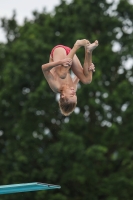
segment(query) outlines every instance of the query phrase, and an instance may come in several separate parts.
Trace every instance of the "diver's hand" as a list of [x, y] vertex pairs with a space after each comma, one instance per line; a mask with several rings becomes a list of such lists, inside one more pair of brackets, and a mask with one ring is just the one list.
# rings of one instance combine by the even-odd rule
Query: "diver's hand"
[[63, 65], [65, 67], [70, 67], [72, 64], [72, 59], [70, 58], [66, 58], [62, 60], [61, 61], [61, 65]]
[[88, 71], [92, 71], [95, 72], [95, 66], [92, 62], [90, 66], [88, 69]]

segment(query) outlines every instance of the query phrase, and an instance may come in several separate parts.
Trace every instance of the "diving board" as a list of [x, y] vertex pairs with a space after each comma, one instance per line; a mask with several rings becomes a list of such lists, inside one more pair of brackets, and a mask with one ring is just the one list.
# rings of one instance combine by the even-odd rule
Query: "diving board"
[[29, 183], [17, 184], [13, 184], [0, 186], [0, 194], [9, 194], [13, 193], [26, 192], [34, 191], [43, 190], [55, 189], [59, 189], [62, 187], [58, 185], [49, 184], [45, 183], [33, 182], [34, 183]]

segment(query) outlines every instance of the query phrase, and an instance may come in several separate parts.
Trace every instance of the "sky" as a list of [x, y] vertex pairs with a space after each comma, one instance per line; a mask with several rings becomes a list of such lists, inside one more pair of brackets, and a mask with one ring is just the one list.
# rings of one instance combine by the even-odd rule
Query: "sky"
[[[16, 18], [18, 23], [21, 24], [23, 23], [25, 17], [29, 19], [32, 19], [32, 12], [36, 10], [39, 12], [43, 11], [43, 10], [45, 7], [47, 12], [52, 12], [52, 11], [56, 5], [57, 7], [60, 3], [60, 0], [21, 0], [0, 0], [0, 18], [5, 17], [9, 19], [11, 18], [14, 10], [16, 11], [17, 16]], [[6, 40], [4, 33], [1, 27], [0, 28], [0, 42], [5, 42]], [[113, 2], [111, 1], [117, 2], [120, 0], [105, 0], [108, 2]], [[133, 0], [128, 0], [129, 2], [133, 4]], [[73, 0], [66, 0], [68, 3], [72, 1]]]
[[[27, 17], [29, 19], [33, 18], [32, 17], [32, 13], [34, 10], [38, 10], [36, 11], [41, 12], [45, 7], [48, 12], [53, 12], [51, 11], [55, 8], [54, 7], [60, 4], [60, 0], [21, 0], [0, 0], [0, 18], [5, 17], [9, 19], [10, 19], [13, 13], [13, 10], [15, 10], [17, 15], [16, 20], [17, 18], [18, 23], [21, 24], [23, 23], [25, 17]], [[4, 42], [5, 40], [4, 34], [2, 30], [2, 28], [0, 28], [0, 41]], [[67, 0], [67, 2], [70, 2], [70, 0]]]
[[[5, 17], [9, 19], [11, 18], [14, 10], [16, 11], [16, 17], [17, 21], [20, 25], [23, 24], [24, 18], [32, 19], [32, 12], [36, 10], [39, 12], [42, 12], [45, 7], [47, 12], [52, 12], [55, 6], [57, 6], [60, 4], [60, 0], [21, 0], [0, 0], [0, 18]], [[6, 42], [6, 39], [1, 27], [0, 28], [0, 42]], [[116, 3], [120, 2], [118, 1], [120, 0], [105, 0], [109, 3], [110, 3], [113, 1]], [[133, 59], [129, 60], [129, 64], [128, 65], [130, 69], [132, 64], [133, 64]], [[119, 46], [118, 45], [114, 45], [115, 48], [114, 51], [118, 51], [119, 50]], [[128, 0], [129, 1], [133, 6], [133, 0]], [[69, 3], [73, 0], [65, 0]]]

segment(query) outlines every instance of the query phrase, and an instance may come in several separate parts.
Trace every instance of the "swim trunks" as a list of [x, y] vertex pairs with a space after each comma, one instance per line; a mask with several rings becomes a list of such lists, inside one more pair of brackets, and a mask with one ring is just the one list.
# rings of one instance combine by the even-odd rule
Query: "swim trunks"
[[51, 54], [50, 54], [53, 59], [53, 53], [56, 48], [61, 47], [65, 49], [66, 53], [66, 55], [68, 55], [71, 49], [72, 48], [62, 45], [58, 45], [56, 46], [52, 49]]

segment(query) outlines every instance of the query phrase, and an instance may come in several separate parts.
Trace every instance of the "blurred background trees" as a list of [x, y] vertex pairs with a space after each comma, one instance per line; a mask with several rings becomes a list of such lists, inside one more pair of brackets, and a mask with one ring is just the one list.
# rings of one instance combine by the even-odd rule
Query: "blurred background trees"
[[[64, 0], [55, 8], [54, 13], [47, 13], [45, 9], [41, 14], [34, 10], [32, 20], [25, 19], [23, 26], [18, 25], [14, 12], [11, 19], [1, 19], [2, 25], [6, 35], [7, 43], [0, 43], [0, 185], [8, 184], [32, 182], [43, 182], [61, 185], [61, 190], [23, 193], [2, 196], [2, 200], [15, 200], [20, 199], [31, 200], [39, 200], [43, 199], [56, 200], [132, 200], [133, 192], [133, 127], [133, 70], [131, 61], [133, 56], [133, 7], [128, 1], [122, 0], [110, 3], [104, 0], [74, 0], [69, 4]], [[54, 45], [63, 44], [72, 47], [75, 40], [86, 38], [92, 42], [97, 39], [100, 44], [93, 54], [93, 62], [96, 67], [92, 83], [88, 85], [79, 84], [78, 94], [78, 103], [74, 113], [68, 117], [64, 117], [60, 113], [58, 106], [57, 98], [48, 85], [43, 76], [41, 69], [41, 65], [48, 62], [50, 52]], [[83, 48], [77, 53], [82, 63], [84, 58], [84, 50]]]

